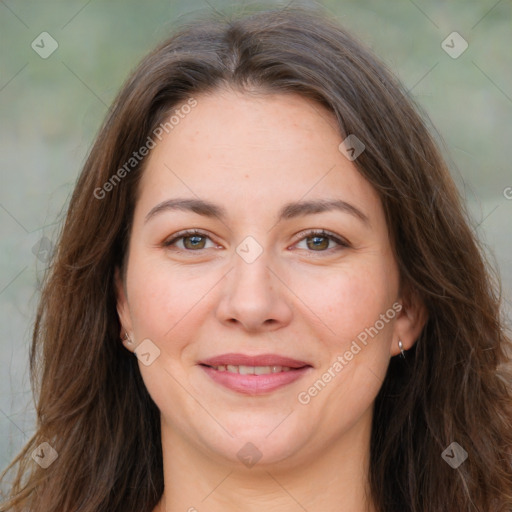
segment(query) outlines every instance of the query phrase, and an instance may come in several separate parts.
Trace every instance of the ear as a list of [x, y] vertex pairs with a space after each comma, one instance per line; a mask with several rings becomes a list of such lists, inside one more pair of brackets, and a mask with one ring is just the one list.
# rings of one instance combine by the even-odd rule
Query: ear
[[427, 309], [418, 293], [407, 286], [398, 302], [401, 304], [402, 308], [398, 313], [395, 321], [393, 342], [391, 348], [391, 355], [394, 356], [400, 354], [400, 349], [397, 342], [401, 340], [404, 350], [408, 350], [413, 346], [420, 334], [427, 321], [428, 317]]
[[[126, 290], [122, 279], [119, 267], [116, 267], [114, 278], [116, 298], [116, 307], [121, 327], [120, 337], [123, 341], [123, 345], [129, 350], [133, 351], [135, 347], [130, 313], [126, 294]], [[128, 339], [126, 338], [126, 334], [128, 334]]]

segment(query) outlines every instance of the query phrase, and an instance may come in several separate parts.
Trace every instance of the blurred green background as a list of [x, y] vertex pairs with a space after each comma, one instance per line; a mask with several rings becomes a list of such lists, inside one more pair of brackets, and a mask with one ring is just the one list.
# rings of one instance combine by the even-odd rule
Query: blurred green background
[[[179, 22], [213, 10], [231, 13], [234, 3], [217, 0], [125, 2], [96, 0], [48, 2], [2, 0], [0, 4], [0, 139], [1, 163], [0, 214], [0, 365], [0, 468], [4, 468], [34, 431], [34, 416], [28, 369], [28, 351], [37, 298], [37, 277], [43, 272], [58, 222], [90, 146], [107, 109], [128, 73], [155, 44], [169, 35]], [[470, 208], [476, 230], [502, 277], [506, 314], [510, 319], [512, 290], [512, 171], [511, 121], [512, 117], [512, 0], [427, 0], [356, 0], [319, 2], [322, 6], [375, 51], [407, 87], [431, 119], [455, 180]], [[457, 59], [449, 55], [440, 45], [455, 30], [469, 45]], [[42, 32], [47, 32], [59, 47], [44, 59], [38, 54], [51, 50], [52, 40]], [[237, 2], [236, 11], [257, 3]], [[290, 1], [265, 4], [284, 7]], [[315, 5], [311, 2], [292, 2], [292, 5]]]

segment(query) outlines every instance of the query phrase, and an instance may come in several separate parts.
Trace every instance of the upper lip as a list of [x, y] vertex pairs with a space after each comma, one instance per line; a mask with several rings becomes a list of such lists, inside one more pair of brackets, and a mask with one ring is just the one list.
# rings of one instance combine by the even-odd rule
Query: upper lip
[[301, 368], [307, 366], [311, 366], [309, 363], [291, 358], [274, 354], [264, 354], [256, 356], [252, 356], [236, 353], [228, 353], [200, 361], [199, 364], [210, 366], [232, 365], [235, 366], [280, 366], [294, 368]]

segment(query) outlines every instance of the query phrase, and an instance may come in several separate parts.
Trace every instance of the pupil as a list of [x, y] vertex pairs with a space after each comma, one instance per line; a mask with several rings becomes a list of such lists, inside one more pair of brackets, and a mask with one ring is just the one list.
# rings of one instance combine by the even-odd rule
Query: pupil
[[200, 244], [203, 237], [199, 235], [194, 235], [185, 238], [185, 245], [187, 245], [186, 241], [187, 242], [188, 241], [190, 246], [197, 248]]
[[[318, 248], [327, 248], [327, 246], [325, 244], [326, 240], [328, 246], [328, 241], [326, 237], [322, 236], [314, 236], [312, 237], [313, 243], [313, 247]], [[322, 242], [323, 240], [323, 244]]]

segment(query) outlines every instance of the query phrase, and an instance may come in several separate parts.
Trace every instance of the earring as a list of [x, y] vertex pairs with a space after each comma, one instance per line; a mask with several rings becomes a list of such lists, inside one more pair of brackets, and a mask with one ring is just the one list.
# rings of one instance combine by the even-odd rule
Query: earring
[[401, 355], [404, 360], [405, 358], [405, 352], [403, 348], [403, 345], [401, 340], [398, 340], [398, 345], [401, 352]]
[[125, 335], [123, 339], [123, 343], [124, 342], [130, 345], [133, 343], [130, 337], [129, 336], [127, 331], [125, 331]]

